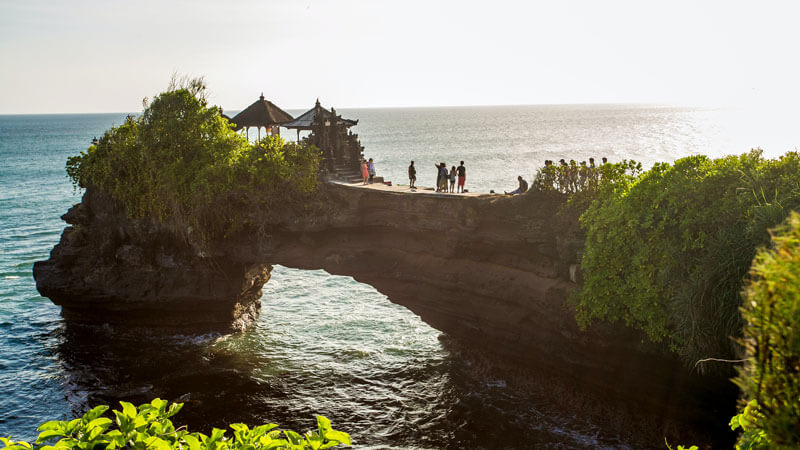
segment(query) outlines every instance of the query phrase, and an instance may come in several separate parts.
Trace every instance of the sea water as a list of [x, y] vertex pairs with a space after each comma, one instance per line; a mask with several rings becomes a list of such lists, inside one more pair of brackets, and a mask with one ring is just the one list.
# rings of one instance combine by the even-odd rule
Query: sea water
[[[338, 429], [351, 433], [358, 448], [571, 448], [626, 447], [626, 440], [582, 417], [563, 413], [545, 397], [519, 389], [481, 368], [451, 340], [372, 288], [346, 277], [276, 266], [264, 292], [259, 322], [246, 332], [230, 335], [150, 336], [95, 327], [65, 326], [58, 307], [37, 293], [32, 275], [33, 262], [46, 259], [65, 226], [59, 217], [81, 198], [65, 176], [65, 159], [86, 149], [92, 138], [123, 122], [126, 114], [0, 116], [0, 436], [34, 439], [36, 425], [47, 420], [71, 418], [100, 403], [115, 405], [119, 400], [143, 401], [157, 396], [186, 404], [177, 418], [202, 428], [236, 422], [255, 423], [274, 422], [301, 432], [314, 427], [314, 414], [327, 415]], [[631, 105], [341, 109], [339, 113], [360, 123], [353, 129], [385, 178], [399, 184], [407, 183], [408, 161], [416, 160], [419, 185], [433, 186], [435, 163], [466, 161], [468, 190], [484, 192], [514, 188], [517, 174], [529, 180], [546, 159], [635, 159], [647, 165], [692, 154], [738, 154], [760, 145], [770, 157], [781, 154], [800, 142], [796, 129], [740, 111]]]

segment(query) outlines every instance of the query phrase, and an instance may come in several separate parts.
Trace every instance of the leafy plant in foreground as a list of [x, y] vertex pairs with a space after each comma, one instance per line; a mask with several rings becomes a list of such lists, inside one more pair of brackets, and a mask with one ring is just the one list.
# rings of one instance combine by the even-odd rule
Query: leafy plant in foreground
[[745, 320], [743, 343], [748, 358], [735, 381], [741, 388], [744, 403], [740, 413], [731, 420], [731, 429], [743, 429], [736, 446], [741, 449], [762, 448], [776, 448], [781, 449], [800, 448], [800, 214], [793, 212], [785, 224], [776, 230], [772, 240], [773, 248], [759, 250], [751, 270], [751, 279], [744, 291], [745, 300], [742, 307], [742, 313]]
[[113, 410], [113, 420], [103, 415], [109, 410], [108, 406], [95, 407], [81, 417], [70, 421], [48, 421], [38, 427], [39, 435], [34, 444], [23, 441], [13, 441], [9, 438], [0, 438], [5, 450], [53, 450], [57, 449], [112, 450], [119, 448], [168, 450], [173, 449], [204, 450], [246, 450], [269, 449], [312, 450], [325, 449], [342, 445], [351, 445], [350, 436], [344, 432], [333, 430], [329, 420], [322, 416], [317, 416], [317, 430], [302, 435], [290, 430], [280, 430], [276, 424], [262, 425], [252, 428], [240, 423], [230, 425], [234, 436], [226, 437], [226, 430], [214, 428], [209, 436], [198, 432], [192, 433], [182, 427], [176, 429], [169, 418], [178, 413], [184, 404], [178, 403], [169, 404], [163, 399], [155, 399], [138, 407], [126, 402], [120, 402], [122, 410]]

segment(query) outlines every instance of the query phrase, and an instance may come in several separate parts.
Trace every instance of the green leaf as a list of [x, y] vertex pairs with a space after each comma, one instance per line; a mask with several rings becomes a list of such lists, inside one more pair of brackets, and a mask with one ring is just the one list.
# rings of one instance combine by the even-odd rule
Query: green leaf
[[186, 435], [181, 439], [189, 446], [189, 450], [199, 450], [201, 449], [201, 445], [199, 440], [195, 437], [191, 435]]
[[312, 450], [319, 450], [322, 446], [324, 439], [317, 433], [307, 433], [306, 438], [307, 444], [311, 446]]
[[273, 423], [258, 426], [253, 429], [253, 435], [256, 436], [261, 436], [266, 434], [270, 431], [278, 427], [278, 425]]
[[53, 430], [57, 430], [66, 428], [66, 422], [62, 421], [47, 421], [39, 426], [36, 431]]
[[155, 422], [150, 425], [149, 430], [149, 434], [154, 435], [159, 435], [163, 433], [163, 424], [159, 422]]
[[324, 416], [318, 415], [316, 416], [319, 433], [322, 436], [324, 436], [326, 432], [332, 430], [331, 421]]
[[104, 429], [108, 427], [108, 426], [112, 424], [112, 420], [111, 419], [100, 417], [102, 418], [97, 418], [89, 422], [86, 426], [87, 429], [92, 429], [96, 427], [105, 427]]
[[169, 407], [166, 413], [165, 418], [168, 418], [176, 414], [183, 408], [184, 404], [182, 403], [174, 403], [169, 406]]
[[284, 430], [284, 433], [287, 437], [290, 442], [294, 445], [301, 443], [304, 439], [301, 435], [291, 430]]
[[216, 428], [213, 428], [209, 440], [209, 442], [216, 442], [222, 439], [225, 433], [225, 430]]
[[68, 435], [73, 433], [80, 427], [81, 423], [81, 419], [75, 419], [71, 421], [69, 421], [66, 425], [65, 430]]
[[149, 423], [147, 418], [140, 415], [134, 418], [133, 422], [132, 427], [137, 430], [143, 427], [146, 427], [148, 423]]
[[153, 399], [150, 403], [153, 407], [160, 411], [164, 411], [168, 403], [168, 402], [159, 398], [155, 398], [157, 399]]
[[324, 436], [326, 439], [336, 441], [345, 445], [351, 445], [351, 439], [349, 434], [347, 433], [335, 430], [332, 430], [327, 432]]
[[740, 421], [740, 416], [742, 415], [736, 415], [731, 418], [731, 419], [729, 423], [731, 430], [735, 430], [740, 427], [742, 427], [742, 425]]
[[153, 436], [145, 440], [145, 445], [146, 443], [147, 448], [153, 448], [157, 450], [171, 450], [171, 447], [168, 442], [158, 437]]
[[92, 409], [82, 416], [82, 420], [87, 423], [92, 421], [96, 419], [106, 412], [110, 408], [105, 405], [100, 405]]
[[249, 431], [249, 427], [247, 425], [240, 423], [233, 423], [235, 424], [230, 424], [229, 427], [233, 429], [235, 431], [245, 432]]
[[89, 432], [88, 439], [90, 441], [94, 441], [99, 435], [103, 433], [104, 429], [101, 427], [95, 427]]
[[268, 444], [264, 446], [264, 449], [266, 450], [287, 448], [290, 444], [286, 439], [277, 439], [272, 441]]
[[131, 419], [135, 418], [137, 415], [137, 408], [132, 404], [128, 402], [120, 401], [120, 404], [123, 408], [122, 412], [123, 414]]
[[35, 443], [39, 444], [47, 440], [51, 439], [55, 437], [63, 437], [67, 436], [62, 431], [56, 430], [45, 430], [39, 434], [35, 442]]
[[127, 416], [121, 412], [116, 410], [113, 411], [113, 412], [115, 416], [117, 426], [121, 429], [126, 428], [131, 421], [132, 419]]

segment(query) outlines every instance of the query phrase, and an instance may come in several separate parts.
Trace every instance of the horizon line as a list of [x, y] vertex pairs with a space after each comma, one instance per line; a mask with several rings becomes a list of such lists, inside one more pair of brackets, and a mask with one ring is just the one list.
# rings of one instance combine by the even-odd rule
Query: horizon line
[[[680, 108], [701, 108], [718, 109], [731, 108], [731, 105], [688, 104], [662, 102], [576, 102], [572, 103], [525, 103], [450, 105], [415, 105], [393, 106], [333, 106], [333, 108], [344, 109], [430, 109], [453, 108], [511, 107], [536, 106], [626, 106]], [[67, 115], [115, 114], [137, 114], [142, 111], [94, 111], [92, 112], [32, 112], [28, 113], [0, 112], [0, 116]], [[308, 107], [286, 107], [285, 110], [306, 110]], [[223, 111], [242, 111], [246, 106], [241, 109], [229, 109], [223, 108]]]

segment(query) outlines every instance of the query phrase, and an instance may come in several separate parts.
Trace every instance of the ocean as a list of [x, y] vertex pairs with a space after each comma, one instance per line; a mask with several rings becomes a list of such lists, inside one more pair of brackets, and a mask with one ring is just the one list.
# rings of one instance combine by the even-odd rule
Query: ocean
[[[351, 433], [355, 448], [627, 448], [630, 442], [586, 418], [564, 413], [547, 397], [521, 389], [486, 369], [456, 344], [372, 288], [346, 277], [276, 266], [262, 298], [263, 307], [258, 324], [242, 334], [157, 337], [98, 328], [67, 326], [59, 316], [59, 308], [37, 293], [32, 275], [33, 262], [46, 259], [65, 226], [59, 217], [81, 198], [65, 176], [65, 159], [87, 148], [92, 138], [123, 122], [125, 114], [0, 116], [0, 435], [34, 440], [37, 425], [47, 420], [72, 418], [96, 404], [159, 397], [186, 403], [176, 421], [186, 420], [199, 428], [236, 422], [274, 422], [301, 432], [315, 427], [314, 414], [329, 416], [335, 428]], [[517, 174], [529, 180], [546, 159], [634, 159], [646, 165], [699, 153], [715, 156], [741, 153], [760, 146], [768, 156], [778, 156], [800, 144], [800, 130], [785, 120], [770, 118], [769, 112], [634, 105], [577, 105], [434, 108], [342, 109], [337, 112], [360, 123], [353, 129], [365, 147], [365, 156], [375, 158], [378, 174], [399, 185], [408, 183], [406, 169], [411, 159], [418, 166], [418, 186], [434, 185], [434, 163], [466, 161], [468, 190], [482, 192], [515, 188]]]

